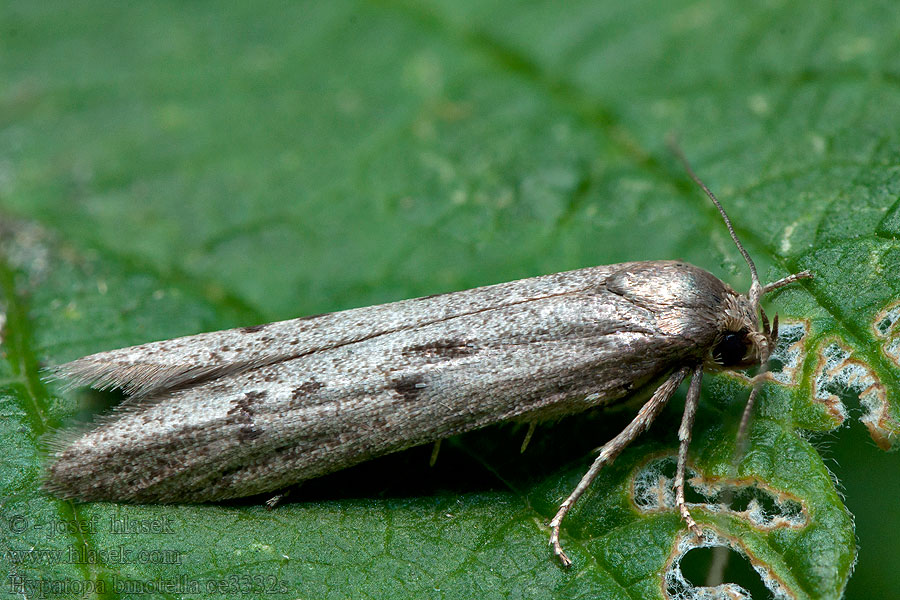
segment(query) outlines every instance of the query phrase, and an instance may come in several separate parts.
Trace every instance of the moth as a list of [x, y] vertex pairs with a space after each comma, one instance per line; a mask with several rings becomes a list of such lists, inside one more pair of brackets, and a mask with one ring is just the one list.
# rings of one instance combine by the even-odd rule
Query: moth
[[[644, 261], [592, 267], [473, 289], [267, 324], [189, 336], [90, 355], [54, 368], [53, 375], [77, 385], [122, 389], [129, 397], [121, 406], [86, 429], [66, 432], [54, 442], [44, 487], [59, 498], [160, 503], [214, 501], [283, 490], [291, 485], [383, 455], [504, 421], [533, 423], [617, 403], [638, 394], [650, 395], [630, 424], [601, 448], [593, 464], [550, 522], [552, 550], [566, 567], [571, 564], [559, 541], [562, 520], [601, 469], [650, 425], [685, 378], [691, 377], [681, 428], [675, 485], [678, 510], [689, 529], [701, 534], [684, 501], [684, 481], [688, 447], [704, 371], [765, 366], [777, 338], [777, 316], [772, 327], [758, 303], [766, 293], [811, 275], [805, 271], [763, 286], [724, 209], [679, 153], [687, 171], [713, 201], [750, 270], [752, 283], [748, 294], [740, 294], [706, 270], [680, 261]], [[744, 430], [758, 385], [751, 391], [740, 430]]]

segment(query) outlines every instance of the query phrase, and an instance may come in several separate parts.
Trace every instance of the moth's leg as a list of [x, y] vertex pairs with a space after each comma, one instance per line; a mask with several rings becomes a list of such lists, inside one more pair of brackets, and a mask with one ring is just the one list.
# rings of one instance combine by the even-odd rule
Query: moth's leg
[[434, 442], [429, 462], [429, 467], [434, 467], [436, 463], [441, 446], [442, 439], [439, 439]]
[[702, 365], [697, 365], [694, 369], [686, 400], [683, 416], [678, 435], [680, 441], [676, 473], [674, 484], [676, 492], [676, 504], [683, 520], [691, 531], [700, 538], [701, 530], [690, 514], [685, 501], [685, 491], [684, 487], [687, 456], [691, 438], [692, 428], [700, 395], [703, 372]]
[[281, 504], [283, 500], [289, 496], [291, 490], [292, 489], [288, 488], [277, 493], [267, 500], [265, 503], [267, 509], [271, 510], [275, 508]]
[[533, 421], [529, 423], [529, 428], [526, 434], [520, 449], [520, 453], [524, 453], [530, 441], [537, 426], [537, 421]]
[[550, 524], [551, 530], [550, 543], [554, 553], [565, 566], [571, 566], [571, 561], [564, 552], [559, 542], [560, 526], [563, 519], [571, 508], [596, 477], [603, 466], [617, 457], [625, 447], [641, 433], [647, 429], [692, 368], [682, 367], [673, 373], [663, 384], [658, 387], [652, 396], [642, 407], [635, 418], [616, 436], [602, 447], [597, 458], [569, 496], [562, 504]]
[[793, 274], [783, 278], [775, 282], [765, 285], [762, 293], [766, 294], [774, 290], [792, 283], [798, 280], [812, 278], [813, 276], [810, 271], [806, 270], [799, 273]]
[[735, 463], [738, 464], [745, 454], [748, 441], [748, 430], [752, 416], [752, 412], [760, 387], [762, 380], [760, 376], [766, 373], [761, 370], [753, 379], [754, 384], [744, 408], [738, 430], [736, 448], [736, 454]]

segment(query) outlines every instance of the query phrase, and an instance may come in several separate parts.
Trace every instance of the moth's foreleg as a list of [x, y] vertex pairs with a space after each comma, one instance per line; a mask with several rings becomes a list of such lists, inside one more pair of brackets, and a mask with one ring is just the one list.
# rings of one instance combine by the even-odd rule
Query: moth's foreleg
[[265, 505], [267, 509], [272, 510], [278, 507], [289, 495], [291, 490], [289, 488], [275, 494], [267, 500], [266, 499]]
[[597, 458], [569, 496], [560, 506], [558, 511], [550, 524], [551, 530], [550, 543], [554, 553], [566, 567], [572, 564], [559, 543], [560, 526], [563, 519], [571, 508], [596, 477], [603, 466], [613, 460], [641, 433], [647, 429], [692, 368], [682, 367], [676, 371], [656, 390], [652, 396], [642, 407], [635, 418], [616, 436], [602, 447]]
[[701, 383], [703, 374], [702, 365], [698, 365], [694, 369], [686, 400], [682, 421], [678, 432], [679, 442], [679, 449], [676, 473], [674, 484], [676, 495], [676, 504], [681, 516], [690, 530], [698, 537], [702, 536], [700, 528], [690, 514], [685, 501], [685, 491], [684, 486], [687, 457], [695, 415], [700, 395]]
[[783, 287], [801, 279], [810, 279], [814, 277], [811, 272], [807, 270], [798, 273], [792, 274], [779, 280], [764, 286], [763, 291], [764, 295], [776, 289]]

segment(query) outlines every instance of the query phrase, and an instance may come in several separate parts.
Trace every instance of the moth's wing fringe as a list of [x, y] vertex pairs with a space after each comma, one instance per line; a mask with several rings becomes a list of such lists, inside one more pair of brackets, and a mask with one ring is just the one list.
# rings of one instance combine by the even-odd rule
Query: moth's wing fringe
[[195, 366], [187, 364], [165, 365], [150, 363], [121, 362], [102, 359], [102, 355], [92, 355], [48, 369], [46, 379], [50, 381], [64, 381], [63, 389], [67, 391], [74, 388], [86, 386], [103, 391], [119, 389], [132, 398], [144, 398], [150, 395], [219, 377], [230, 375], [262, 366], [268, 362], [264, 360], [215, 365]]
[[123, 402], [112, 407], [105, 412], [94, 415], [90, 420], [73, 424], [69, 424], [56, 428], [51, 428], [41, 436], [39, 444], [41, 451], [46, 453], [51, 458], [68, 447], [73, 442], [92, 430], [117, 420], [127, 414], [140, 411], [148, 406], [168, 398], [168, 393], [163, 393], [140, 397], [138, 402], [128, 402], [133, 398], [126, 398]]

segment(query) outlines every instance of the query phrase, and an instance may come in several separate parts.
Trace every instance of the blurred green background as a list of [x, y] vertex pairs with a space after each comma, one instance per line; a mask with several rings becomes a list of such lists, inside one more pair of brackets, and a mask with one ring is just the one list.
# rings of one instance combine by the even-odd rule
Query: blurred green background
[[[693, 164], [724, 202], [765, 279], [812, 267], [820, 278], [774, 304], [792, 317], [812, 319], [815, 341], [840, 340], [871, 368], [896, 406], [900, 373], [872, 332], [873, 317], [900, 297], [898, 242], [900, 218], [900, 18], [893, 3], [675, 1], [631, 2], [335, 2], [175, 3], [5, 2], [0, 7], [0, 285], [5, 327], [0, 390], [7, 456], [0, 479], [5, 510], [51, 520], [119, 514], [116, 507], [69, 505], [39, 494], [40, 437], [74, 416], [86, 397], [41, 383], [38, 368], [129, 344], [442, 292], [598, 264], [640, 259], [683, 258], [706, 268], [743, 291], [749, 278], [718, 217], [664, 148], [665, 135], [676, 131]], [[625, 417], [538, 430], [537, 460], [514, 453], [523, 433], [509, 427], [449, 443], [435, 473], [421, 469], [429, 450], [304, 487], [303, 499], [272, 514], [241, 504], [207, 522], [210, 507], [185, 507], [178, 521], [197, 524], [202, 533], [177, 538], [195, 576], [263, 572], [301, 579], [300, 597], [378, 597], [378, 589], [400, 597], [543, 597], [549, 588], [569, 597], [617, 597], [599, 583], [574, 583], [550, 561], [540, 527], [546, 499], [573, 477], [540, 481], [570, 461], [573, 474]], [[863, 426], [851, 417], [840, 431], [811, 434], [855, 518], [860, 556], [846, 598], [890, 598], [900, 589], [900, 467], [897, 456], [877, 449]], [[54, 565], [24, 572], [94, 580], [100, 567]], [[733, 418], [741, 408], [706, 390], [707, 413]], [[366, 555], [370, 540], [407, 549], [392, 562]], [[817, 365], [810, 359], [794, 401], [809, 401]], [[641, 588], [595, 570], [596, 581], [615, 580], [625, 597], [642, 597]], [[440, 547], [460, 546], [459, 562], [444, 574]], [[155, 566], [122, 567], [131, 578], [152, 578]], [[854, 418], [862, 412], [853, 392], [839, 394]], [[86, 537], [77, 534], [52, 538], [61, 548]], [[668, 448], [674, 438], [657, 426], [651, 431]], [[126, 514], [159, 517], [159, 509], [140, 507]], [[662, 420], [677, 424], [677, 405]], [[283, 528], [283, 540], [262, 539]]]

